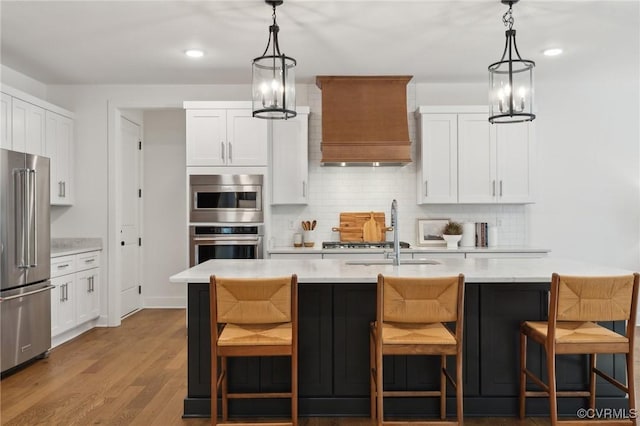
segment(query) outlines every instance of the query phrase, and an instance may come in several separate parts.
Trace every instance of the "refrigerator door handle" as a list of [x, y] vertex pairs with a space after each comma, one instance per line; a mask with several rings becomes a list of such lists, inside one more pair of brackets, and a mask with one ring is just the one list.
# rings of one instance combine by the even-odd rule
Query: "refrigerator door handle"
[[26, 228], [26, 207], [28, 195], [27, 192], [28, 191], [26, 183], [27, 177], [27, 169], [18, 169], [14, 171], [15, 211], [15, 227], [16, 249], [16, 259], [17, 267], [21, 269], [28, 268], [27, 263], [28, 262], [26, 250], [27, 241]]
[[36, 187], [37, 178], [36, 174], [36, 170], [30, 169], [26, 172], [28, 177], [27, 182], [29, 198], [28, 199], [28, 208], [27, 215], [28, 225], [27, 234], [28, 238], [27, 257], [27, 267], [32, 268], [37, 267], [37, 223], [38, 211]]

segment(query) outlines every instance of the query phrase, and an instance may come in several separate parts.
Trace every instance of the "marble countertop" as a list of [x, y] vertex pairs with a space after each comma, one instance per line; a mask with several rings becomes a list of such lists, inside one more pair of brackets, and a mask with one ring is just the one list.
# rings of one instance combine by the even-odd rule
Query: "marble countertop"
[[[403, 253], [417, 253], [421, 254], [426, 253], [549, 253], [551, 249], [529, 247], [527, 246], [508, 246], [486, 247], [460, 247], [456, 249], [448, 249], [444, 246], [432, 247], [416, 246], [414, 247], [399, 250]], [[298, 254], [302, 253], [311, 254], [342, 253], [380, 253], [389, 251], [392, 249], [374, 248], [348, 248], [342, 249], [338, 248], [322, 249], [321, 244], [317, 247], [309, 248], [302, 247], [298, 248], [292, 247], [275, 247], [266, 251], [270, 254]]]
[[349, 260], [334, 260], [320, 259], [306, 260], [294, 259], [226, 260], [211, 260], [171, 276], [170, 281], [174, 283], [208, 283], [210, 275], [216, 274], [220, 276], [242, 278], [283, 276], [295, 273], [300, 283], [376, 283], [378, 273], [394, 276], [438, 276], [464, 274], [466, 283], [513, 283], [550, 282], [552, 273], [579, 275], [618, 275], [631, 273], [631, 271], [567, 259], [544, 257], [545, 258], [461, 259], [437, 259], [437, 264], [431, 265], [403, 263], [399, 266], [387, 265], [352, 265]]
[[101, 238], [51, 238], [51, 257], [57, 257], [76, 254], [91, 251], [102, 250], [103, 247]]

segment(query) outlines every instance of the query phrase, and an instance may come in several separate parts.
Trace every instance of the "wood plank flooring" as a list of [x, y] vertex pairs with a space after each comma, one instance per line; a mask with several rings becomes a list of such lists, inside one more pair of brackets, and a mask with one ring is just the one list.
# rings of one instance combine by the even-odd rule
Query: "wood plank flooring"
[[[209, 419], [182, 419], [183, 398], [186, 394], [186, 342], [185, 309], [160, 309], [142, 311], [124, 320], [119, 328], [97, 328], [51, 351], [49, 358], [37, 362], [0, 381], [0, 425], [87, 425], [92, 424], [115, 425], [170, 425], [197, 426], [210, 424]], [[465, 425], [517, 426], [549, 425], [547, 419], [531, 418], [522, 421], [511, 418], [467, 418]], [[366, 418], [300, 418], [299, 426], [373, 426], [373, 422]], [[640, 360], [636, 356], [636, 376], [640, 375]], [[640, 390], [640, 377], [636, 377], [636, 388]], [[636, 339], [636, 352], [640, 344], [640, 339]]]

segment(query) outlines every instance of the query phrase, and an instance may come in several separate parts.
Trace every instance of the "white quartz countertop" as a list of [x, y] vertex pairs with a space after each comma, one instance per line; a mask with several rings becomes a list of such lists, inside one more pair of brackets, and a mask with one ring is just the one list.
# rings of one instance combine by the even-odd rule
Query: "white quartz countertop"
[[543, 257], [545, 258], [461, 259], [437, 259], [438, 264], [432, 265], [417, 264], [385, 265], [357, 265], [349, 264], [350, 260], [336, 260], [318, 259], [310, 260], [288, 259], [232, 260], [210, 260], [169, 277], [172, 283], [206, 283], [213, 274], [226, 277], [243, 278], [284, 276], [296, 273], [300, 283], [376, 283], [378, 273], [393, 276], [438, 276], [464, 274], [466, 283], [507, 283], [550, 282], [552, 273], [579, 275], [618, 275], [631, 273], [631, 271], [567, 259]]
[[[427, 247], [418, 246], [414, 247], [401, 249], [401, 253], [415, 253], [419, 254], [430, 253], [549, 253], [551, 249], [529, 247], [525, 246], [508, 246], [486, 247], [460, 247], [456, 249], [448, 249], [444, 246], [440, 247]], [[351, 254], [358, 253], [381, 253], [390, 251], [392, 249], [376, 248], [334, 248], [324, 249], [320, 246], [318, 247], [308, 248], [302, 247], [298, 248], [292, 247], [276, 247], [268, 250], [268, 254], [308, 254], [347, 253]]]
[[51, 257], [58, 257], [93, 251], [102, 250], [102, 238], [51, 238]]

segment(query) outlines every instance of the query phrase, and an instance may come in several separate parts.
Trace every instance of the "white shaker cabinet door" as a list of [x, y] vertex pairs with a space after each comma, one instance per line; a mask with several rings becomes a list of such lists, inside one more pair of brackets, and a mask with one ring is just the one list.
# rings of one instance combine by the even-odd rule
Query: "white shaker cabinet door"
[[45, 109], [16, 98], [12, 98], [12, 149], [20, 152], [24, 152], [37, 155], [43, 155], [45, 152]]
[[417, 190], [417, 199], [419, 204], [442, 203], [457, 203], [458, 199], [458, 139], [457, 114], [421, 114], [419, 125], [420, 133], [419, 154]]
[[0, 148], [11, 150], [12, 148], [12, 97], [4, 93], [1, 93], [0, 104]]
[[72, 328], [76, 325], [76, 307], [75, 284], [75, 273], [61, 276], [52, 279], [51, 282], [55, 287], [51, 292], [52, 306], [52, 336], [60, 334]]
[[458, 199], [459, 203], [495, 203], [497, 193], [496, 170], [496, 146], [495, 129], [496, 125], [492, 126], [489, 122], [486, 114], [458, 114]]
[[187, 166], [212, 166], [225, 165], [227, 156], [226, 117], [226, 110], [222, 109], [196, 109], [186, 111], [186, 152]]
[[532, 124], [527, 122], [504, 125], [496, 125], [497, 157], [497, 201], [503, 203], [525, 203], [533, 201], [532, 179], [533, 147]]
[[268, 121], [264, 119], [254, 118], [250, 109], [228, 109], [227, 114], [227, 165], [238, 166], [267, 166], [268, 156]]
[[51, 160], [50, 174], [51, 176], [51, 187], [50, 191], [51, 197], [51, 204], [56, 205], [71, 205], [73, 202], [73, 183], [72, 179], [73, 173], [72, 169], [73, 165], [72, 157], [73, 153], [73, 120], [69, 118], [50, 111], [46, 111], [46, 154]]
[[296, 117], [288, 120], [274, 120], [272, 124], [272, 160], [271, 164], [272, 176], [272, 204], [281, 205], [308, 204], [308, 115], [298, 113]]
[[99, 308], [98, 304], [99, 300], [97, 296], [99, 293], [99, 269], [97, 268], [87, 270], [76, 273], [76, 278], [77, 304], [78, 309], [77, 322], [80, 324], [95, 318], [99, 315]]

